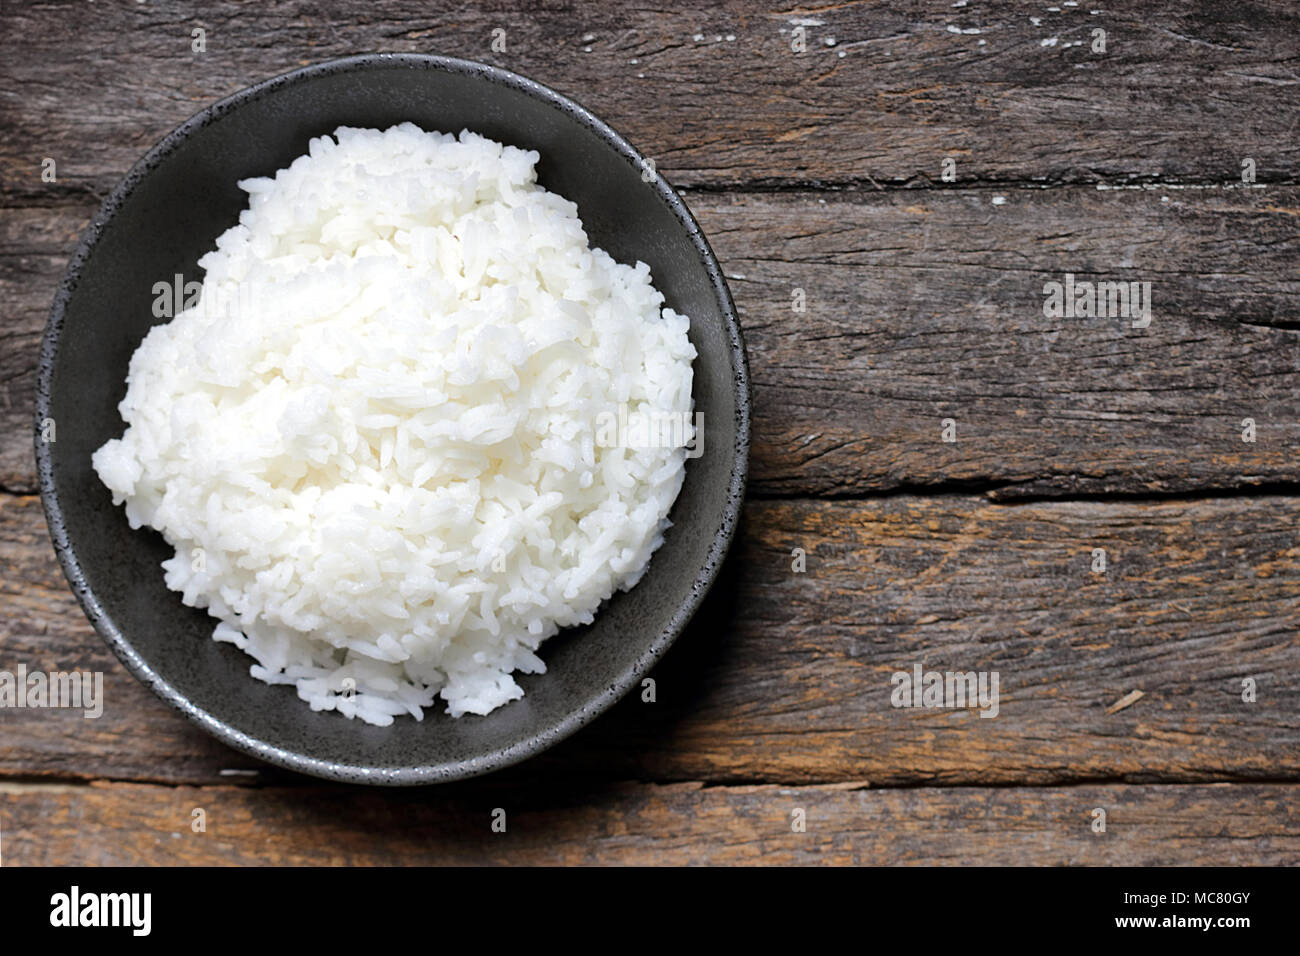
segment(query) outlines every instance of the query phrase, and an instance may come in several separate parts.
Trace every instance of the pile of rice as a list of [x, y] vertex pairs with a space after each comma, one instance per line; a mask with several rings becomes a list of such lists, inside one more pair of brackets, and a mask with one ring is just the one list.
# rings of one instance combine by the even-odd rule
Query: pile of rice
[[611, 413], [689, 417], [694, 349], [687, 339], [688, 319], [665, 307], [645, 264], [623, 265], [589, 245], [575, 205], [535, 184], [536, 155], [465, 131], [458, 138], [404, 124], [385, 131], [341, 127], [273, 177], [241, 181], [250, 205], [199, 264], [206, 272], [198, 302], [149, 332], [130, 362], [127, 395], [118, 408], [128, 428], [95, 452], [92, 465], [134, 527], [157, 528], [177, 553], [163, 564], [167, 586], [219, 620], [212, 637], [233, 643], [255, 659], [251, 675], [268, 683], [293, 685], [309, 705], [384, 726], [403, 713], [419, 718], [441, 696], [450, 715], [485, 714], [523, 694], [512, 672], [543, 673], [538, 647], [561, 628], [590, 622], [601, 601], [637, 582], [660, 543], [684, 475], [686, 448], [661, 441], [641, 447], [598, 442], [598, 429]]

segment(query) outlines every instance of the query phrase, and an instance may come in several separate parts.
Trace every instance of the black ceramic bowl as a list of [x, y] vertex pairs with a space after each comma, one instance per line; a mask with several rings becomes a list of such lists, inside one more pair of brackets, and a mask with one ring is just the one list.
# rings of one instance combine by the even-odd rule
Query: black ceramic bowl
[[[686, 206], [662, 179], [643, 180], [643, 158], [618, 134], [577, 104], [533, 81], [488, 65], [434, 56], [368, 54], [311, 66], [257, 84], [203, 110], [165, 138], [134, 167], [91, 222], [59, 288], [42, 344], [36, 414], [40, 486], [53, 541], [68, 578], [93, 625], [132, 672], [187, 717], [236, 749], [293, 770], [353, 783], [422, 784], [472, 776], [517, 762], [556, 743], [600, 714], [640, 680], [685, 626], [715, 578], [736, 526], [746, 476], [749, 408], [743, 345], [732, 302], [717, 262]], [[203, 278], [196, 263], [246, 205], [236, 180], [273, 173], [306, 151], [309, 139], [344, 125], [384, 128], [403, 121], [439, 131], [473, 130], [497, 140], [538, 151], [541, 185], [576, 202], [591, 241], [622, 262], [645, 261], [670, 307], [691, 317], [696, 411], [704, 413], [704, 455], [688, 462], [684, 487], [670, 515], [674, 524], [639, 585], [607, 602], [591, 626], [560, 633], [541, 648], [547, 674], [519, 677], [526, 696], [483, 717], [448, 718], [438, 706], [420, 722], [404, 717], [386, 729], [309, 709], [292, 688], [269, 686], [249, 676], [250, 657], [210, 638], [214, 621], [165, 588], [160, 563], [171, 551], [152, 530], [133, 531], [91, 468], [92, 451], [124, 430], [117, 411], [130, 358], [152, 324], [153, 285], [179, 274], [187, 281]], [[42, 442], [42, 422], [55, 420], [55, 442]]]

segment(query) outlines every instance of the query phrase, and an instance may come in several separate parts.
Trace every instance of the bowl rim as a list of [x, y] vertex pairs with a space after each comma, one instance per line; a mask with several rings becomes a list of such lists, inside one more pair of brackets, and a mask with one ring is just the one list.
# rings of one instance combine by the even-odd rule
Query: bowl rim
[[750, 433], [749, 365], [735, 308], [720, 265], [693, 215], [661, 174], [655, 174], [652, 186], [683, 227], [707, 272], [721, 310], [732, 368], [736, 432], [726, 506], [693, 587], [673, 613], [668, 624], [617, 679], [577, 710], [499, 750], [470, 758], [433, 764], [386, 767], [319, 758], [260, 740], [196, 705], [155, 671], [118, 629], [89, 585], [69, 537], [56, 487], [49, 445], [42, 440], [43, 422], [50, 417], [52, 376], [67, 307], [106, 225], [155, 166], [201, 128], [238, 107], [271, 92], [332, 74], [400, 68], [437, 70], [468, 75], [514, 89], [573, 116], [626, 160], [645, 168], [646, 158], [615, 130], [577, 102], [526, 76], [487, 63], [440, 55], [408, 53], [365, 53], [313, 63], [254, 83], [199, 110], [153, 146], [107, 196], [81, 235], [58, 287], [40, 344], [34, 423], [34, 440], [39, 491], [48, 527], [61, 567], [92, 626], [126, 668], [174, 709], [232, 748], [278, 767], [338, 782], [410, 786], [455, 781], [505, 768], [537, 754], [575, 733], [607, 710], [639, 682], [680, 635], [711, 589], [736, 532], [747, 483]]

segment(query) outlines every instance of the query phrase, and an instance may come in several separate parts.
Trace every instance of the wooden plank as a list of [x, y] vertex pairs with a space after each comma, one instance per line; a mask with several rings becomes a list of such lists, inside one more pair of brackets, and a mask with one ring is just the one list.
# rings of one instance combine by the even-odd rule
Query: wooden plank
[[[699, 618], [653, 673], [658, 689], [654, 704], [633, 695], [588, 729], [546, 755], [504, 773], [519, 785], [552, 777], [807, 783], [869, 780], [875, 784], [1038, 784], [1121, 779], [1135, 782], [1300, 779], [1300, 641], [1300, 546], [1296, 542], [1300, 497], [1227, 498], [1159, 503], [1093, 502], [989, 503], [976, 498], [899, 496], [858, 502], [758, 501], [748, 504], [734, 555]], [[125, 672], [90, 630], [53, 561], [36, 499], [0, 495], [0, 648], [0, 670], [103, 670], [106, 706], [98, 720], [70, 710], [0, 710], [0, 776], [219, 783], [298, 782], [224, 748], [171, 712]], [[981, 718], [974, 709], [917, 709], [892, 706], [893, 674], [922, 670], [999, 673], [998, 716]], [[1092, 571], [1096, 547], [1108, 553], [1105, 574]], [[1136, 689], [1144, 696], [1114, 713], [1107, 710]], [[805, 551], [806, 572], [792, 571], [794, 548]], [[1245, 701], [1245, 678], [1252, 679], [1256, 700]]]
[[[598, 864], [949, 865], [1294, 865], [1300, 861], [1300, 821], [1294, 785], [1098, 786], [1043, 788], [870, 790], [839, 787], [702, 787], [699, 783], [578, 786], [554, 783], [531, 791], [476, 785], [443, 787], [432, 800], [427, 792], [375, 792], [352, 788], [290, 789], [198, 788], [119, 784], [73, 787], [0, 786], [7, 865], [594, 865]], [[1093, 810], [1106, 810], [1106, 832], [1092, 832]], [[805, 832], [793, 832], [794, 810], [804, 810]], [[505, 832], [492, 831], [493, 813], [504, 810]], [[197, 809], [203, 810], [203, 833], [192, 829]]]
[[[691, 194], [689, 199], [729, 274], [749, 345], [755, 401], [751, 488], [760, 495], [853, 495], [896, 488], [989, 486], [997, 495], [1160, 492], [1300, 483], [1300, 275], [1294, 266], [1300, 245], [1300, 188], [1271, 186], [1254, 189], [1098, 190], [1090, 187], [841, 194]], [[92, 209], [85, 203], [0, 211], [0, 290], [8, 309], [0, 364], [0, 488], [35, 490], [30, 421], [37, 341], [63, 265]], [[1043, 285], [1071, 273], [1090, 281], [1148, 281], [1154, 305], [1149, 328], [1123, 318], [1047, 318]], [[942, 442], [943, 419], [954, 419], [957, 442]], [[1256, 442], [1242, 441], [1245, 417], [1256, 422]], [[802, 290], [805, 312], [795, 312], [797, 290]]]
[[[749, 348], [755, 395], [752, 487], [760, 494], [845, 495], [927, 485], [994, 485], [994, 495], [1172, 492], [1300, 481], [1300, 274], [1295, 267], [1300, 246], [1300, 190], [1273, 187], [1255, 190], [1122, 190], [1070, 189], [873, 194], [842, 201], [806, 196], [733, 196], [695, 205], [732, 281]], [[1152, 308], [1147, 328], [1143, 318], [1045, 316], [1047, 282], [1066, 283], [1068, 274], [1089, 282], [1149, 282]], [[955, 443], [943, 442], [945, 419], [953, 421]], [[1255, 423], [1254, 442], [1243, 441], [1246, 417]], [[796, 313], [796, 289], [803, 290], [805, 313]]]
[[[956, 158], [958, 182], [1239, 181], [1244, 158], [1254, 159], [1260, 180], [1295, 182], [1300, 150], [1295, 131], [1300, 10], [1279, 3], [1188, 4], [1127, 0], [1059, 7], [905, 2], [775, 7], [750, 2], [707, 13], [622, 2], [574, 7], [537, 3], [488, 10], [410, 0], [357, 10], [354, 4], [308, 0], [271, 4], [120, 1], [87, 5], [71, 3], [7, 4], [0, 14], [0, 195], [10, 200], [48, 193], [40, 178], [42, 158], [57, 159], [60, 191], [103, 193], [149, 145], [205, 104], [255, 81], [303, 64], [363, 51], [439, 53], [478, 59], [523, 72], [577, 98], [630, 137], [675, 182], [685, 185], [803, 184], [924, 185], [939, 182], [943, 158]], [[793, 53], [794, 30], [806, 31], [806, 53]], [[204, 29], [205, 52], [192, 52], [194, 29]], [[1106, 52], [1094, 51], [1097, 29], [1106, 31]], [[491, 49], [497, 29], [504, 30], [505, 51]]]
[[82, 230], [95, 210], [84, 203], [65, 208], [21, 208], [0, 210], [0, 304], [4, 309], [0, 324], [0, 490], [32, 492], [36, 489], [33, 416], [39, 344], [57, 286]]

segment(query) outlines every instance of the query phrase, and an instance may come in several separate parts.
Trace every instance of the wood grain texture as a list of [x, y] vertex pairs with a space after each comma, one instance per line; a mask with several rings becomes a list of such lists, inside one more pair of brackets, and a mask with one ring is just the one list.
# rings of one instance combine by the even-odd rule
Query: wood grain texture
[[[686, 185], [809, 184], [926, 185], [939, 180], [942, 158], [957, 158], [960, 181], [1239, 181], [1243, 157], [1254, 158], [1261, 181], [1295, 181], [1300, 159], [1296, 122], [1300, 12], [1285, 2], [1183, 3], [1128, 0], [1046, 9], [1047, 5], [905, 2], [833, 4], [733, 4], [707, 13], [688, 3], [649, 7], [630, 2], [459, 5], [410, 1], [369, 4], [311, 0], [271, 4], [117, 0], [88, 6], [69, 2], [6, 3], [0, 26], [0, 86], [6, 93], [0, 152], [0, 191], [10, 199], [45, 193], [39, 176], [42, 157], [60, 162], [62, 190], [103, 193], [147, 147], [205, 103], [302, 64], [367, 51], [439, 53], [482, 60], [522, 72], [582, 101], [640, 146], [674, 182]], [[807, 52], [790, 49], [800, 20], [807, 35]], [[206, 52], [192, 53], [192, 30], [205, 29]], [[505, 29], [505, 52], [491, 49], [494, 29]], [[1097, 29], [1106, 30], [1106, 53], [1092, 51]]]
[[[1004, 505], [944, 495], [851, 502], [750, 502], [733, 557], [702, 614], [654, 672], [658, 700], [647, 704], [634, 694], [595, 724], [555, 750], [506, 773], [506, 779], [576, 778], [806, 783], [870, 780], [874, 784], [1045, 784], [1090, 780], [1167, 781], [1300, 779], [1300, 674], [1297, 669], [1300, 498], [1264, 497], [1143, 504], [1083, 502]], [[125, 672], [89, 628], [51, 557], [36, 499], [0, 496], [0, 550], [8, 564], [0, 592], [0, 668], [104, 670], [106, 712], [94, 721], [68, 710], [0, 710], [0, 775], [230, 783], [222, 771], [256, 771], [233, 779], [241, 783], [294, 780], [224, 748], [174, 714]], [[920, 663], [925, 670], [999, 672], [1001, 702], [996, 718], [980, 718], [975, 711], [894, 708], [891, 675]], [[1137, 703], [1111, 715], [1106, 708], [1135, 689], [1145, 693]], [[1101, 547], [1109, 555], [1106, 574], [1092, 573], [1092, 550]], [[794, 548], [806, 552], [806, 573], [791, 571]], [[1243, 678], [1256, 682], [1257, 701], [1243, 701]]]
[[[872, 194], [851, 198], [741, 195], [695, 206], [728, 271], [742, 315], [755, 388], [753, 488], [760, 494], [852, 495], [881, 489], [961, 483], [990, 487], [996, 495], [1160, 492], [1296, 481], [1300, 475], [1300, 334], [1295, 328], [1300, 280], [1300, 192], [1280, 190], [1121, 190], [1069, 189]], [[1049, 318], [1044, 315], [1045, 282], [1064, 282], [1067, 272], [1087, 281], [1147, 281], [1154, 302], [1149, 328], [1134, 328], [1126, 318]], [[941, 423], [950, 417], [956, 424], [956, 443], [941, 442]], [[1256, 420], [1256, 442], [1242, 442], [1242, 419]], [[794, 312], [794, 289], [804, 290], [806, 312]]]
[[[688, 198], [730, 277], [749, 351], [755, 397], [751, 488], [760, 495], [853, 495], [897, 488], [975, 486], [999, 495], [1162, 492], [1300, 483], [1300, 187], [1257, 188], [1098, 190], [1092, 187], [845, 194], [691, 194]], [[82, 204], [0, 209], [0, 284], [8, 309], [0, 361], [0, 488], [35, 491], [31, 420], [37, 343], [64, 263], [93, 207]], [[1123, 318], [1046, 318], [1043, 286], [1069, 272], [1081, 279], [1152, 282], [1151, 326], [1137, 330]], [[957, 443], [941, 442], [941, 422], [950, 417], [957, 423]], [[1256, 421], [1256, 442], [1242, 442], [1244, 418]], [[803, 291], [805, 312], [794, 311], [796, 289]]]
[[[475, 785], [428, 793], [365, 792], [354, 789], [201, 788], [114, 784], [83, 787], [0, 786], [6, 865], [393, 865], [664, 864], [1021, 865], [1031, 860], [1041, 864], [1158, 866], [1190, 861], [1207, 865], [1293, 865], [1300, 861], [1300, 820], [1293, 786], [1235, 785], [878, 790], [837, 787], [702, 787], [698, 784], [571, 787], [555, 785], [532, 791]], [[1092, 833], [1093, 809], [1106, 809], [1106, 833]], [[792, 832], [793, 810], [805, 811], [806, 832]], [[492, 832], [493, 811], [505, 811], [505, 833]], [[192, 831], [195, 809], [203, 809], [206, 832]]]

